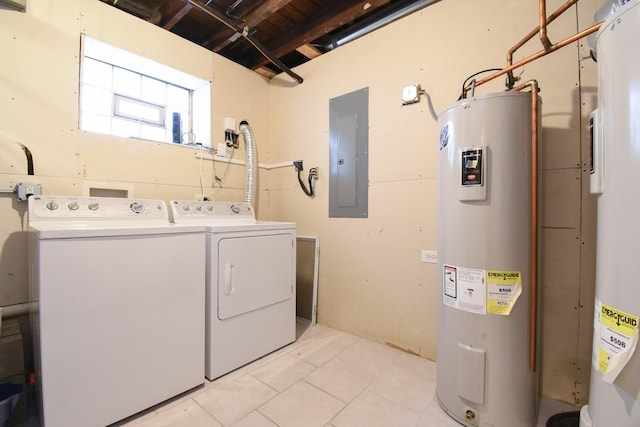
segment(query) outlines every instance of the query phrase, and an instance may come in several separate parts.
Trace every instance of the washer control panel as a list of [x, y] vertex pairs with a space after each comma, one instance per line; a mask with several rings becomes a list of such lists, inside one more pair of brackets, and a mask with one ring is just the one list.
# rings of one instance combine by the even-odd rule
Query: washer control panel
[[29, 207], [29, 220], [97, 220], [161, 220], [167, 222], [169, 218], [167, 209], [164, 201], [160, 200], [113, 198], [99, 197], [39, 196], [33, 196], [28, 199]]
[[255, 223], [255, 217], [253, 209], [249, 203], [245, 202], [207, 201], [173, 200], [170, 203], [171, 216], [174, 223], [180, 223], [186, 221], [202, 220], [207, 221], [224, 221], [228, 220], [234, 222]]

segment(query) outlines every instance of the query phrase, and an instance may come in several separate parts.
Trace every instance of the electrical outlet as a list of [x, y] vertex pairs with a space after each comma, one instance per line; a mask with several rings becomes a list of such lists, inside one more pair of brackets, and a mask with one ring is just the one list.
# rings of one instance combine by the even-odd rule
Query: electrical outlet
[[239, 148], [239, 142], [238, 140], [239, 134], [233, 131], [229, 130], [225, 130], [225, 142], [227, 147], [237, 149]]
[[17, 194], [17, 199], [20, 201], [27, 201], [28, 197], [34, 195], [41, 195], [42, 191], [42, 188], [40, 184], [28, 183], [17, 183], [15, 191]]
[[437, 263], [437, 251], [433, 250], [422, 250], [421, 256], [422, 262], [427, 263]]

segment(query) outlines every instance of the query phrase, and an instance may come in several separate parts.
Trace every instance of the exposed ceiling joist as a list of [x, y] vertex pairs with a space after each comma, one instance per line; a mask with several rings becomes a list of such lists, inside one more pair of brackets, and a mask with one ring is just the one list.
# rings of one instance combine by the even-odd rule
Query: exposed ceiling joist
[[[408, 5], [416, 5], [412, 11], [436, 1], [414, 0], [98, 0], [160, 27], [270, 78], [279, 73], [279, 69], [294, 67], [321, 55], [338, 45], [328, 42], [338, 33], [366, 24], [371, 20], [383, 19]], [[277, 69], [273, 64], [279, 64]]]

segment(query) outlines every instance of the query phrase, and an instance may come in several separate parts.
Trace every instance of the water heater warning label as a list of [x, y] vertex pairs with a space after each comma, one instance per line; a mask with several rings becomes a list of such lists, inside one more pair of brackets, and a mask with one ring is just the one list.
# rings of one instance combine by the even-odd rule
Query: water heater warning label
[[443, 267], [443, 292], [444, 304], [461, 310], [479, 314], [486, 314], [486, 284], [485, 279], [486, 271], [482, 270], [445, 265]]
[[487, 312], [491, 314], [504, 315], [509, 315], [522, 292], [521, 275], [520, 271], [487, 271]]
[[522, 293], [522, 276], [520, 271], [507, 271], [475, 269], [449, 265], [443, 265], [443, 304], [461, 310], [478, 314], [510, 315], [513, 308]]

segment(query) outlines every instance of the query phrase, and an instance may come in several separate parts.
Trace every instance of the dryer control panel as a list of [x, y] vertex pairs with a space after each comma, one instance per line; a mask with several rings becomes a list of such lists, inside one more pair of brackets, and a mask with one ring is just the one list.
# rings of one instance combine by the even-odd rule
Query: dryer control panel
[[227, 223], [255, 224], [256, 220], [252, 206], [246, 202], [208, 201], [172, 200], [170, 204], [171, 218], [173, 223], [181, 223], [195, 221], [207, 222], [207, 223], [220, 221]]

